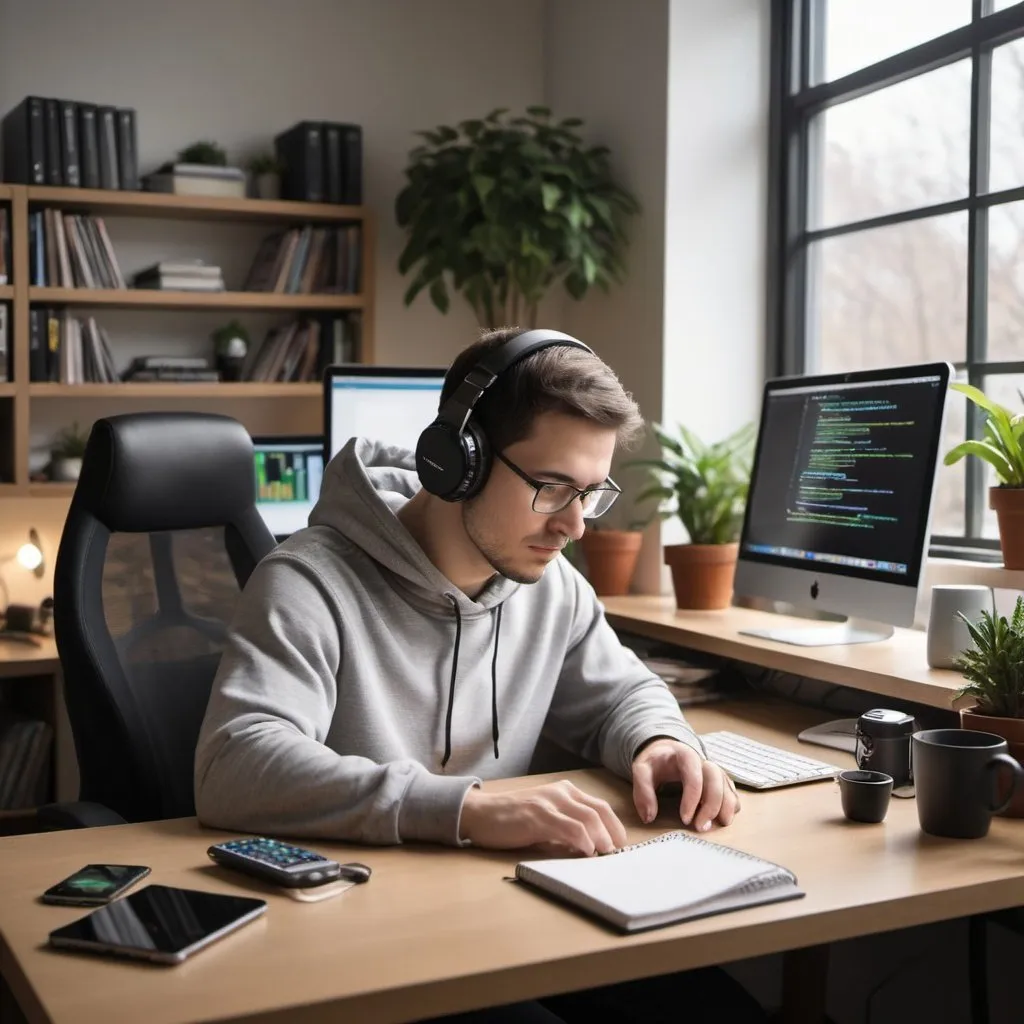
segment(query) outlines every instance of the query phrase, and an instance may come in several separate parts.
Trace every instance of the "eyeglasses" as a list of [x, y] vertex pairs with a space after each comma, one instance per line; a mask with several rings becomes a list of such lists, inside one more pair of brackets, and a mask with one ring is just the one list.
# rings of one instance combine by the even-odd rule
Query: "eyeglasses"
[[611, 507], [622, 491], [609, 476], [603, 484], [581, 490], [569, 484], [540, 481], [529, 476], [502, 453], [498, 452], [496, 457], [535, 490], [532, 506], [534, 511], [543, 514], [552, 514], [562, 511], [578, 498], [581, 503], [584, 518], [593, 519], [599, 517]]

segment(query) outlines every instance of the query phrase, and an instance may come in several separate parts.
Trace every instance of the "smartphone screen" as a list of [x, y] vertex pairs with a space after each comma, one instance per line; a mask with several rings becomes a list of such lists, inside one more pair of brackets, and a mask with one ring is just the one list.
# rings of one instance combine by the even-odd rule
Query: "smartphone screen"
[[142, 878], [146, 877], [150, 871], [149, 867], [134, 865], [119, 865], [91, 864], [84, 867], [47, 890], [41, 898], [46, 902], [82, 905], [100, 905], [108, 902]]

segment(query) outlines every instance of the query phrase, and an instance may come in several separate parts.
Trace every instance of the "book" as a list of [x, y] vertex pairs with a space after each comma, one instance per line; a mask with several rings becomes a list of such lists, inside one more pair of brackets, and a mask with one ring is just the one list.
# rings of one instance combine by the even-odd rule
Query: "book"
[[792, 871], [741, 851], [709, 841], [679, 829], [604, 856], [585, 858], [560, 858], [521, 862], [515, 868], [515, 879], [606, 922], [622, 932], [634, 932], [767, 903], [803, 897]]

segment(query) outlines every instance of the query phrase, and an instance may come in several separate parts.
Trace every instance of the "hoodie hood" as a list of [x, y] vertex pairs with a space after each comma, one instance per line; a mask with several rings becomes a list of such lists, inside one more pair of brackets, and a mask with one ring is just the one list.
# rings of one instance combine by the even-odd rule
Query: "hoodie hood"
[[352, 438], [326, 467], [319, 498], [309, 518], [309, 526], [326, 526], [336, 531], [396, 577], [396, 584], [412, 596], [416, 604], [445, 615], [451, 615], [454, 603], [462, 617], [475, 617], [492, 611], [519, 589], [519, 585], [497, 573], [478, 596], [470, 598], [451, 583], [434, 565], [397, 517], [398, 511], [421, 489], [413, 451], [368, 439]]

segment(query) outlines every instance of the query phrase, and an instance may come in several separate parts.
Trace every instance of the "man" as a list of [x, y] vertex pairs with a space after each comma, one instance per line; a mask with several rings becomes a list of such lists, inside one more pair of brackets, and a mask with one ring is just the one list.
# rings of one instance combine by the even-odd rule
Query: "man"
[[[735, 791], [722, 769], [708, 761], [667, 687], [617, 640], [590, 586], [559, 552], [615, 500], [618, 490], [607, 475], [617, 443], [629, 443], [643, 426], [639, 411], [610, 369], [587, 348], [568, 340], [527, 354], [485, 388], [473, 410], [473, 437], [491, 453], [477, 452], [480, 472], [463, 500], [446, 500], [421, 485], [413, 453], [355, 439], [329, 464], [309, 527], [288, 539], [257, 567], [244, 592], [211, 695], [197, 750], [195, 777], [196, 810], [204, 823], [221, 828], [387, 844], [409, 840], [509, 849], [539, 845], [587, 856], [624, 846], [626, 830], [608, 804], [563, 781], [500, 795], [480, 789], [480, 779], [527, 775], [541, 738], [631, 780], [638, 818], [654, 820], [659, 785], [681, 782], [680, 819], [700, 832], [731, 821], [739, 806]], [[492, 331], [462, 353], [449, 370], [440, 400], [444, 410], [482, 358], [496, 359], [521, 331]], [[424, 477], [441, 468], [422, 441], [420, 467]]]

